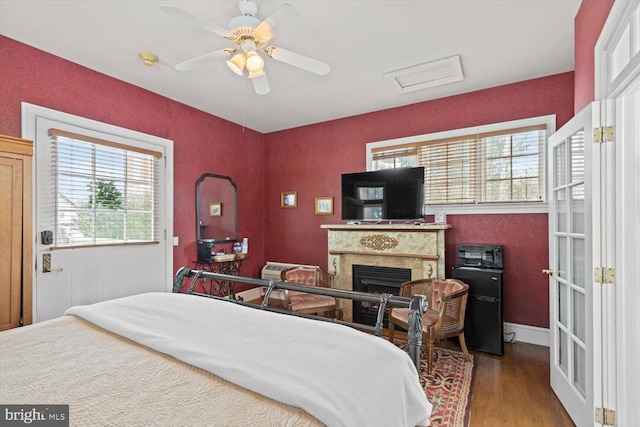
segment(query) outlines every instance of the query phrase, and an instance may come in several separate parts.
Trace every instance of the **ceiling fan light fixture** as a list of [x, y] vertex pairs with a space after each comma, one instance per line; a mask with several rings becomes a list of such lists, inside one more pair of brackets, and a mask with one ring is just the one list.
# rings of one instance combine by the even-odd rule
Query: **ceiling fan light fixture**
[[251, 72], [250, 70], [248, 78], [252, 79], [253, 78], [258, 77], [265, 76], [265, 74], [264, 70], [261, 70], [256, 72]]
[[229, 68], [235, 73], [242, 76], [245, 65], [246, 60], [244, 52], [240, 52], [235, 55], [230, 59], [226, 61]]
[[264, 59], [255, 51], [250, 51], [246, 53], [246, 61], [245, 65], [247, 69], [250, 73], [257, 73], [262, 71], [264, 66]]
[[[185, 71], [193, 69], [196, 65], [213, 58], [225, 57], [227, 66], [235, 73], [242, 77], [246, 68], [257, 95], [263, 95], [269, 93], [270, 87], [268, 79], [264, 71], [265, 61], [259, 51], [263, 51], [270, 58], [319, 75], [326, 75], [330, 69], [328, 64], [290, 51], [272, 46], [268, 48], [268, 43], [275, 35], [275, 28], [300, 19], [300, 14], [293, 6], [286, 4], [280, 6], [266, 18], [262, 20], [255, 17], [258, 10], [257, 4], [250, 0], [240, 0], [239, 7], [241, 15], [234, 18], [229, 22], [230, 31], [181, 9], [170, 5], [160, 5], [161, 9], [177, 18], [194, 22], [205, 29], [223, 37], [232, 43], [236, 47], [217, 50], [188, 60], [175, 65], [175, 69], [179, 71]], [[149, 66], [154, 61], [143, 58]]]
[[246, 31], [250, 34], [251, 30], [261, 23], [260, 20], [252, 16], [237, 16], [229, 21], [228, 28], [232, 32], [236, 31], [240, 29], [247, 29]]

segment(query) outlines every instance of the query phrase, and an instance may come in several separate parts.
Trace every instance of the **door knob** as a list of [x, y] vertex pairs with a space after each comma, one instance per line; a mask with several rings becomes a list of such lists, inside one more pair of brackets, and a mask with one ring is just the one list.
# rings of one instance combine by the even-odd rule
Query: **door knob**
[[553, 269], [543, 269], [542, 272], [544, 274], [551, 275], [555, 274], [554, 273]]

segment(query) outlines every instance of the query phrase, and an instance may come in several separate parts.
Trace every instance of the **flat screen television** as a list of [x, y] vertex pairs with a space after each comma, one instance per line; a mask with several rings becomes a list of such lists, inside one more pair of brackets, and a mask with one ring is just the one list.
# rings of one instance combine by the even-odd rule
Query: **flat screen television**
[[424, 192], [424, 167], [388, 169], [368, 172], [342, 174], [342, 220], [357, 220], [375, 221], [382, 220], [414, 220], [423, 218]]

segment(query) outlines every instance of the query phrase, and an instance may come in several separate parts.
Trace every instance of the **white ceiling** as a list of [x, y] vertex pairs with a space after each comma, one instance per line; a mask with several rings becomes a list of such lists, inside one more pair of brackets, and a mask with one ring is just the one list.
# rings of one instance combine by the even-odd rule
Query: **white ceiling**
[[[172, 66], [188, 59], [233, 45], [222, 37], [163, 12], [158, 5], [173, 4], [192, 14], [226, 28], [229, 20], [239, 14], [238, 1], [136, 0], [66, 1], [0, 0], [0, 33], [6, 36], [254, 130], [265, 133], [371, 112], [573, 70], [574, 66], [574, 19], [581, 0], [461, 0], [395, 1], [291, 0], [287, 1], [255, 0], [259, 9], [256, 17], [264, 19], [284, 3], [292, 4], [302, 15], [302, 21], [289, 27], [276, 27], [276, 35], [269, 43], [328, 63], [332, 69], [327, 76], [319, 76], [268, 58], [265, 68], [271, 87], [270, 94], [261, 96], [254, 93], [251, 81], [232, 73], [220, 57], [192, 71], [178, 72]], [[384, 77], [385, 73], [447, 57], [460, 54], [464, 81], [398, 95]], [[145, 67], [137, 54], [150, 50], [161, 60], [153, 67]]]

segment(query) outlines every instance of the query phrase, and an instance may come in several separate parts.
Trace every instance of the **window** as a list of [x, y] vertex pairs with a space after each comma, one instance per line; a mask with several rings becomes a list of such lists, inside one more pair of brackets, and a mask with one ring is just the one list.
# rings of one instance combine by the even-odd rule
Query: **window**
[[67, 247], [143, 243], [155, 243], [159, 242], [158, 211], [158, 160], [162, 153], [129, 147], [113, 142], [102, 140], [51, 128], [48, 133], [52, 138], [53, 175], [52, 180], [55, 190], [55, 247]]
[[553, 116], [538, 118], [421, 136], [368, 144], [372, 170], [411, 166], [425, 166], [425, 205], [430, 206], [470, 206], [508, 204], [544, 204], [546, 190], [545, 175], [545, 149], [547, 136], [556, 129]]

